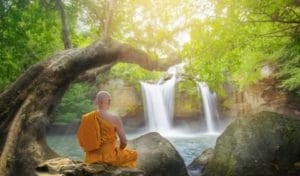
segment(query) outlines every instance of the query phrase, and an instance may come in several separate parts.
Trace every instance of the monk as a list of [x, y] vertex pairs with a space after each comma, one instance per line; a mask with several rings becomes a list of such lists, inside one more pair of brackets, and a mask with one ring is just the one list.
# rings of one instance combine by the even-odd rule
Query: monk
[[[136, 167], [137, 151], [126, 149], [127, 142], [123, 127], [121, 120], [117, 117], [109, 113], [108, 111], [110, 107], [110, 94], [105, 91], [101, 91], [96, 94], [95, 102], [98, 109], [83, 115], [80, 126], [77, 133], [77, 137], [80, 145], [85, 152], [85, 157], [84, 162], [89, 164], [94, 163], [105, 163], [110, 165], [124, 167], [128, 167], [132, 168]], [[119, 145], [117, 145], [117, 138], [116, 133], [119, 138]]]

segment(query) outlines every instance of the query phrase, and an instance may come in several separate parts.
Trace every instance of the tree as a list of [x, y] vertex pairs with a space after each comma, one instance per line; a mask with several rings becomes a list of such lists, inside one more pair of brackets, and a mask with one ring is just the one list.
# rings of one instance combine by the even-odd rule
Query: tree
[[[176, 57], [177, 49], [180, 44], [175, 38], [182, 32], [190, 31], [189, 30], [192, 24], [192, 16], [202, 11], [206, 11], [204, 6], [198, 4], [192, 1], [170, 1], [172, 0], [160, 1], [156, 0], [152, 1], [136, 1], [132, 0], [118, 1], [110, 1], [110, 3], [106, 0], [90, 0], [86, 1], [83, 1], [83, 11], [87, 12], [87, 16], [84, 17], [82, 21], [88, 26], [89, 26], [91, 31], [96, 31], [97, 35], [100, 36], [104, 33], [106, 24], [110, 23], [110, 35], [111, 37], [130, 44], [148, 53], [152, 58], [164, 60]], [[107, 6], [112, 3], [115, 4], [113, 11], [113, 17], [110, 22], [107, 17], [111, 10]]]
[[[191, 42], [185, 46], [185, 48], [181, 54], [186, 58], [189, 66], [188, 73], [209, 83], [212, 88], [222, 94], [223, 87], [223, 83], [227, 81], [242, 88], [254, 83], [262, 78], [260, 70], [264, 65], [271, 64], [278, 70], [277, 75], [283, 86], [291, 91], [299, 90], [300, 81], [298, 76], [299, 65], [291, 63], [289, 59], [285, 53], [286, 47], [290, 48], [293, 45], [299, 45], [293, 40], [299, 35], [299, 20], [300, 10], [298, 4], [293, 1], [242, 1], [235, 0], [231, 1], [212, 1], [213, 11], [213, 15], [203, 20], [196, 20], [191, 31]], [[294, 71], [288, 74], [282, 72], [287, 65]], [[293, 85], [287, 84], [286, 79], [290, 80]], [[296, 62], [295, 56], [292, 62]]]
[[57, 5], [61, 15], [62, 31], [62, 36], [64, 44], [64, 48], [66, 49], [70, 49], [72, 47], [71, 43], [70, 36], [69, 28], [66, 15], [65, 13], [64, 4], [62, 1], [63, 0], [56, 0]]
[[90, 111], [94, 108], [94, 104], [91, 96], [93, 91], [94, 92], [95, 92], [94, 88], [90, 85], [84, 82], [85, 83], [76, 83], [71, 85], [70, 87], [66, 92], [58, 106], [53, 116], [55, 116], [55, 122], [62, 123], [69, 123], [80, 122], [81, 118], [81, 116], [85, 113]]
[[122, 62], [135, 63], [140, 65], [145, 68], [150, 69], [159, 68], [158, 63], [151, 61], [147, 55], [143, 52], [133, 48], [128, 45], [122, 44], [112, 40], [103, 42], [104, 41], [98, 40], [88, 47], [80, 49], [70, 49], [51, 56], [45, 60], [38, 63], [32, 66], [8, 89], [0, 95], [0, 136], [1, 142], [0, 175], [31, 175], [34, 170], [34, 166], [38, 163], [46, 159], [57, 156], [47, 145], [45, 139], [45, 130], [51, 120], [51, 116], [57, 104], [72, 81], [74, 81], [79, 75], [85, 71], [94, 67], [100, 67], [111, 63]]
[[1, 92], [23, 72], [30, 66], [44, 58], [49, 54], [55, 51], [62, 49], [63, 47], [62, 43], [59, 38], [60, 30], [60, 25], [57, 12], [55, 8], [55, 4], [51, 1], [45, 1], [11, 0], [1, 0], [0, 3], [0, 57], [1, 62], [0, 67], [0, 92]]

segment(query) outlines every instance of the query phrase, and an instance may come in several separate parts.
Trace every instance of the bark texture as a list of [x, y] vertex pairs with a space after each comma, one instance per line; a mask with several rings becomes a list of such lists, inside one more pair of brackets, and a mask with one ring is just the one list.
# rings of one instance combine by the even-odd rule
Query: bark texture
[[152, 62], [145, 53], [129, 46], [112, 40], [104, 42], [102, 40], [98, 40], [86, 48], [66, 50], [55, 54], [43, 61], [31, 67], [10, 87], [0, 95], [0, 151], [1, 155], [0, 160], [0, 175], [33, 175], [33, 171], [37, 164], [47, 159], [53, 158], [58, 155], [47, 146], [45, 135], [46, 128], [53, 120], [51, 115], [52, 113], [71, 83], [90, 69], [120, 62], [135, 63], [147, 69], [159, 68], [157, 63]]
[[69, 49], [73, 47], [72, 46], [70, 38], [70, 32], [68, 24], [66, 15], [64, 5], [65, 4], [61, 1], [63, 0], [56, 0], [57, 5], [61, 15], [62, 31], [62, 37], [64, 44], [65, 49]]

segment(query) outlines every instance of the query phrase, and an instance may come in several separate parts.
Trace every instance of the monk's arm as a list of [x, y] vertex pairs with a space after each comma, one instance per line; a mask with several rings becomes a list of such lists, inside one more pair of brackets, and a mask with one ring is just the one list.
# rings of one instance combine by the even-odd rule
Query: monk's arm
[[119, 137], [120, 141], [120, 148], [123, 149], [126, 147], [127, 143], [127, 141], [123, 127], [122, 121], [118, 118], [116, 118], [116, 125], [117, 133]]

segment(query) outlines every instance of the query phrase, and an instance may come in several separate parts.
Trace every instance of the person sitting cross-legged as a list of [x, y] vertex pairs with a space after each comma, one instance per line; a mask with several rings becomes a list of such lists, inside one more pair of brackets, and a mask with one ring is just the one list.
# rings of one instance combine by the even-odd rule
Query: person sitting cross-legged
[[[97, 110], [88, 113], [84, 115], [81, 120], [80, 126], [77, 133], [77, 137], [80, 145], [85, 152], [84, 162], [89, 164], [94, 163], [104, 163], [115, 166], [135, 168], [137, 159], [137, 152], [134, 150], [130, 150], [126, 148], [127, 142], [125, 134], [123, 128], [122, 121], [117, 117], [109, 113], [108, 111], [110, 107], [110, 99], [111, 97], [109, 93], [105, 91], [99, 91], [96, 96], [95, 101], [97, 108]], [[117, 136], [119, 137], [120, 143], [118, 146], [117, 142]]]

